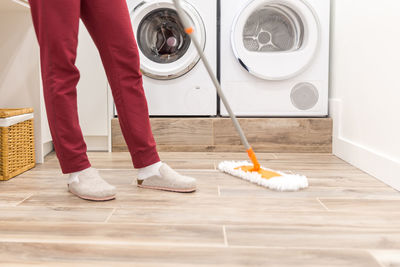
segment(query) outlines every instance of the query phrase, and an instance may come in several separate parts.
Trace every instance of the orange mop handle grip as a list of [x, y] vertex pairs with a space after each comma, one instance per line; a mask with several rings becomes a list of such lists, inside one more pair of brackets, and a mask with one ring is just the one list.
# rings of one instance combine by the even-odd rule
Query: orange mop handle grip
[[248, 155], [252, 162], [254, 166], [254, 171], [258, 171], [260, 169], [260, 165], [255, 154], [253, 149], [251, 148], [250, 147], [247, 151]]

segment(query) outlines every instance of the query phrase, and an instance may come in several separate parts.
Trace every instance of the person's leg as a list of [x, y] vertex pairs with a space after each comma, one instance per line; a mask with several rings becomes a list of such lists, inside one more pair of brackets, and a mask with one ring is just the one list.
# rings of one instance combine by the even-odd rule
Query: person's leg
[[115, 198], [115, 188], [103, 180], [96, 169], [92, 168], [86, 153], [87, 149], [78, 120], [77, 99], [76, 85], [79, 79], [79, 72], [75, 65], [80, 12], [81, 0], [29, 0], [33, 22], [39, 43], [44, 96], [49, 126], [58, 159], [63, 173], [68, 173], [75, 178], [67, 183], [70, 192], [82, 198], [92, 200], [109, 200]]
[[148, 107], [142, 83], [142, 76], [140, 72], [140, 62], [138, 48], [134, 36], [127, 6], [126, 0], [82, 0], [81, 11], [81, 17], [100, 53], [102, 60], [111, 88], [119, 118], [119, 121], [122, 133], [126, 142], [135, 168], [142, 168], [151, 165], [160, 161], [156, 148], [156, 144], [152, 132], [149, 119]]
[[78, 118], [76, 86], [79, 79], [79, 72], [75, 65], [81, 0], [29, 0], [33, 22], [40, 48], [41, 69], [42, 73], [44, 99], [49, 126], [56, 153], [63, 173], [70, 173], [79, 171], [90, 167], [91, 165], [86, 154], [87, 148], [83, 137]]
[[196, 188], [196, 179], [180, 175], [164, 163], [160, 162], [150, 125], [147, 102], [143, 88], [138, 48], [134, 36], [127, 5], [125, 0], [82, 0], [81, 11], [81, 17], [99, 50], [112, 91], [119, 117], [120, 126], [131, 156], [134, 167], [139, 169], [138, 180], [139, 187], [181, 192], [193, 192]]

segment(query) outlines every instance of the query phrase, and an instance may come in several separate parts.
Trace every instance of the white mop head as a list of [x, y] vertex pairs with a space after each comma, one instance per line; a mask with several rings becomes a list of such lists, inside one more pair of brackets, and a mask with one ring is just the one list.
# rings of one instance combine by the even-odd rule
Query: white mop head
[[278, 171], [261, 167], [262, 169], [275, 172], [282, 176], [275, 177], [268, 179], [262, 178], [261, 174], [254, 172], [247, 172], [239, 169], [237, 170], [234, 168], [241, 166], [252, 166], [251, 162], [245, 161], [239, 161], [241, 162], [233, 161], [224, 161], [219, 163], [218, 169], [224, 172], [251, 182], [268, 188], [273, 190], [282, 191], [296, 191], [308, 187], [308, 181], [306, 176], [299, 175], [295, 174], [288, 174]]

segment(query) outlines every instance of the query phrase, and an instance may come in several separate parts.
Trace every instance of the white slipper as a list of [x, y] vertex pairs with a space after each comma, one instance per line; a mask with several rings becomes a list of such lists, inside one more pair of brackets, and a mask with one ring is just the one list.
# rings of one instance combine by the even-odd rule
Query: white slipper
[[116, 188], [108, 183], [99, 175], [98, 170], [92, 167], [89, 167], [78, 174], [78, 180], [68, 184], [68, 190], [73, 194], [83, 199], [87, 200], [100, 201], [104, 201], [114, 199], [116, 195]]
[[155, 189], [160, 190], [185, 193], [186, 192], [192, 192], [196, 190], [196, 179], [191, 177], [181, 175], [168, 166], [165, 162], [160, 168], [160, 176], [156, 175], [150, 177], [143, 180], [137, 180], [137, 186], [143, 188]]

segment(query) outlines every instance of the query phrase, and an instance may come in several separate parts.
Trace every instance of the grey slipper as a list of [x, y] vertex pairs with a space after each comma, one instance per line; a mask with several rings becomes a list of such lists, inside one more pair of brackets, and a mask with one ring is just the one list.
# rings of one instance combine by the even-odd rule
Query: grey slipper
[[116, 195], [116, 188], [108, 183], [99, 175], [98, 170], [92, 167], [90, 167], [82, 171], [78, 176], [79, 182], [73, 182], [68, 184], [68, 188], [71, 193], [83, 199], [89, 200], [100, 201], [104, 201], [114, 199]]
[[160, 176], [152, 176], [143, 180], [137, 180], [137, 186], [143, 188], [147, 188], [167, 191], [178, 192], [192, 192], [196, 190], [196, 179], [191, 177], [181, 175], [168, 166], [165, 162], [160, 168]]

